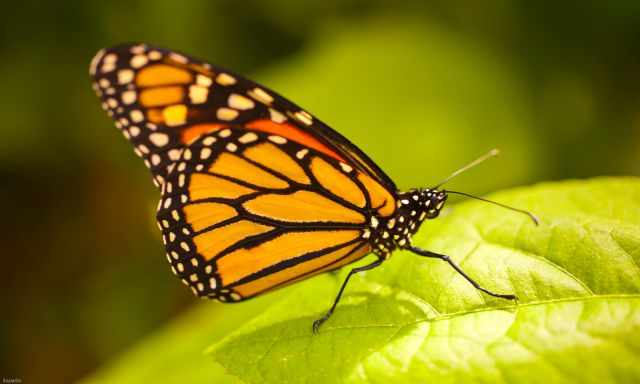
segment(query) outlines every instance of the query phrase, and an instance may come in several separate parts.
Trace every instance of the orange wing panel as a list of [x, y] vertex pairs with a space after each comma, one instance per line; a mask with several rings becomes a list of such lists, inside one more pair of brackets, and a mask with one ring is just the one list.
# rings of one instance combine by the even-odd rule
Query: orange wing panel
[[333, 265], [339, 266], [346, 261], [343, 260], [351, 260], [355, 257], [361, 257], [360, 252], [355, 252], [351, 255], [345, 256], [356, 247], [360, 245], [360, 242], [314, 258], [260, 278], [234, 287], [233, 289], [244, 297], [250, 297], [292, 280], [297, 280], [297, 277], [302, 276], [309, 277], [318, 273], [329, 267], [338, 268]]

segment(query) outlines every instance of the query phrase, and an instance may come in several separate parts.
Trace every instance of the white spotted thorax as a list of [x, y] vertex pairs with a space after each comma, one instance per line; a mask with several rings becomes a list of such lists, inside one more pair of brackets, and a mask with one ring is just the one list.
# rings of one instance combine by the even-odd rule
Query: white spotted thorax
[[362, 235], [370, 239], [374, 253], [387, 259], [396, 248], [402, 249], [411, 245], [411, 238], [417, 231], [424, 220], [437, 218], [448, 196], [446, 192], [427, 188], [425, 189], [415, 189], [398, 194], [397, 207], [396, 213], [391, 218], [384, 218], [374, 215], [370, 217], [369, 229]]

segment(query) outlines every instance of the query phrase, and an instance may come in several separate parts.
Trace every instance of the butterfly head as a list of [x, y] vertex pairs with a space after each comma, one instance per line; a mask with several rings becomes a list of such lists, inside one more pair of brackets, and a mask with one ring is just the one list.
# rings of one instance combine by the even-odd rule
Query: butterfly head
[[424, 206], [424, 212], [426, 212], [426, 218], [431, 219], [438, 217], [449, 195], [444, 190], [440, 191], [435, 189], [425, 189], [422, 190]]
[[372, 220], [371, 233], [371, 241], [375, 252], [386, 258], [395, 248], [403, 248], [411, 244], [411, 237], [419, 230], [420, 226], [425, 219], [432, 219], [437, 217], [444, 205], [448, 196], [446, 191], [442, 191], [430, 188], [432, 189], [413, 189], [406, 192], [402, 192], [397, 195], [397, 209], [395, 213], [391, 218], [378, 220], [378, 218]]
[[421, 222], [425, 219], [432, 219], [437, 217], [442, 209], [448, 197], [447, 191], [434, 189], [426, 188], [424, 189], [414, 189], [399, 195], [398, 214], [413, 222]]

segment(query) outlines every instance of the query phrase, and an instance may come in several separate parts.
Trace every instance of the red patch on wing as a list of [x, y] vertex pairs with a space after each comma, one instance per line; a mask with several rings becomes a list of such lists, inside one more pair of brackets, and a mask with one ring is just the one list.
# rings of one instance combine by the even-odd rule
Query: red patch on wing
[[182, 143], [188, 145], [196, 139], [204, 134], [217, 130], [227, 126], [226, 124], [198, 124], [196, 125], [189, 126], [182, 130], [180, 139]]
[[346, 163], [346, 161], [337, 153], [311, 135], [290, 124], [280, 124], [266, 119], [249, 122], [246, 126], [251, 129], [264, 132], [275, 134], [306, 146], [328, 155], [336, 159]]

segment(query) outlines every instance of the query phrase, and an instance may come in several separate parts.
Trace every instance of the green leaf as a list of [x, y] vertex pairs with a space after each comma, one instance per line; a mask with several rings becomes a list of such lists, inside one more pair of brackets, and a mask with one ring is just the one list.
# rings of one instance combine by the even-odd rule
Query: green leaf
[[[517, 214], [482, 204], [453, 205], [449, 216], [426, 223], [416, 237], [415, 244], [450, 255], [479, 282], [493, 290], [518, 293], [521, 306], [516, 309], [510, 303], [481, 295], [442, 262], [399, 252], [379, 269], [353, 279], [337, 312], [316, 337], [311, 336], [311, 322], [328, 309], [346, 272], [324, 275], [240, 305], [223, 305], [198, 301], [196, 308], [132, 348], [89, 378], [89, 382], [237, 383], [242, 382], [411, 382], [431, 378], [473, 381], [499, 381], [490, 372], [515, 375], [515, 364], [488, 358], [485, 338], [502, 335], [508, 340], [525, 315], [525, 308], [546, 308], [549, 302], [565, 305], [616, 297], [624, 303], [633, 301], [638, 291], [638, 275], [629, 255], [639, 257], [638, 180], [602, 180], [536, 187], [495, 195], [502, 201], [533, 209], [544, 219], [538, 229]], [[447, 30], [403, 17], [356, 24], [330, 26], [306, 52], [284, 63], [265, 76], [253, 77], [300, 104], [357, 143], [385, 169], [400, 186], [430, 185], [469, 159], [495, 145], [506, 150], [502, 161], [492, 163], [490, 178], [485, 167], [456, 180], [456, 187], [479, 192], [536, 179], [550, 165], [533, 127], [535, 117], [528, 106], [526, 86], [514, 67], [500, 52]], [[638, 324], [631, 316], [621, 324], [602, 326], [631, 343], [638, 330], [623, 330]], [[479, 324], [472, 338], [437, 337], [425, 339], [425, 328], [433, 335], [458, 332], [464, 336], [469, 323]], [[590, 380], [601, 379], [606, 373], [627, 379], [638, 373], [606, 366]], [[520, 359], [521, 372], [531, 374], [532, 360]], [[576, 356], [592, 356], [599, 352], [591, 341], [588, 354], [581, 350]], [[210, 356], [202, 352], [215, 343]], [[379, 139], [393, 133], [393, 140]], [[535, 381], [518, 377], [511, 381]], [[622, 356], [615, 362], [629, 362]], [[604, 357], [602, 364], [614, 364]]]
[[290, 288], [291, 294], [213, 346], [210, 353], [229, 374], [246, 383], [278, 383], [297, 382], [330, 383], [464, 382], [565, 383], [639, 382], [640, 378], [640, 273], [640, 178], [611, 178], [546, 184], [499, 193], [490, 197], [498, 201], [530, 209], [540, 216], [541, 225], [536, 227], [525, 216], [475, 201], [453, 206], [447, 216], [425, 224], [415, 239], [415, 245], [450, 255], [460, 266], [485, 287], [498, 292], [516, 293], [521, 300], [517, 304], [483, 295], [441, 260], [421, 258], [406, 252], [398, 252], [380, 268], [354, 277], [333, 317], [321, 329], [319, 336], [311, 333], [311, 323], [327, 310], [347, 269], [337, 276], [325, 275]]
[[192, 384], [207, 383], [226, 384], [239, 384], [240, 380], [228, 374], [222, 366], [212, 362], [210, 357], [205, 356], [203, 352], [212, 340], [216, 340], [233, 331], [236, 327], [265, 310], [272, 303], [287, 294], [282, 290], [271, 295], [263, 296], [242, 305], [226, 305], [210, 301], [204, 302], [179, 317], [173, 322], [117, 358], [82, 382], [89, 384], [106, 383], [188, 383]]

